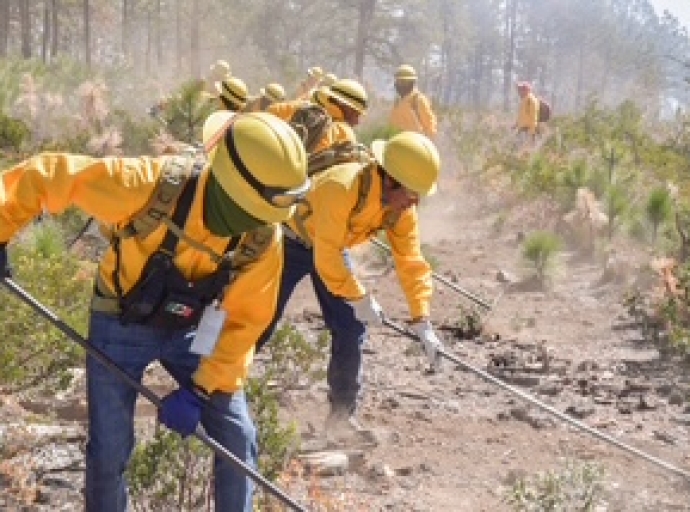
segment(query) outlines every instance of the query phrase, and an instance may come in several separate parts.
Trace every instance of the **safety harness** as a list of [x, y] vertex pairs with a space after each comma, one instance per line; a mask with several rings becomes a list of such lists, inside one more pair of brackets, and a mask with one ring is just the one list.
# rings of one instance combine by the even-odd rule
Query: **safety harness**
[[[195, 156], [181, 155], [166, 162], [156, 187], [145, 207], [136, 214], [125, 227], [112, 233], [111, 241], [116, 258], [112, 281], [115, 291], [114, 297], [99, 277], [96, 282], [95, 292], [92, 301], [92, 309], [118, 315], [123, 323], [135, 323], [176, 328], [190, 327], [196, 325], [205, 306], [216, 300], [221, 300], [225, 287], [231, 283], [241, 267], [260, 258], [271, 243], [276, 228], [272, 225], [263, 226], [241, 236], [231, 238], [221, 256], [209, 247], [191, 238], [183, 231], [194, 197], [203, 160]], [[123, 292], [119, 277], [122, 257], [120, 243], [122, 239], [131, 237], [144, 238], [158, 227], [162, 222], [167, 228], [164, 238], [157, 250], [147, 260], [137, 281], [127, 293]], [[175, 248], [181, 238], [196, 249], [206, 252], [217, 264], [216, 270], [206, 277], [193, 281], [187, 280], [174, 263]]]
[[332, 122], [332, 119], [323, 107], [311, 102], [305, 101], [302, 105], [297, 108], [288, 122], [298, 134], [303, 142], [306, 152], [309, 156], [318, 145], [319, 142]]
[[[351, 230], [353, 218], [363, 210], [370, 192], [375, 173], [377, 172], [377, 163], [370, 158], [367, 164], [363, 165], [358, 172], [358, 193], [355, 205], [351, 211], [348, 220], [348, 230]], [[295, 239], [307, 247], [311, 247], [313, 243], [306, 228], [305, 221], [312, 215], [313, 210], [309, 202], [305, 200], [303, 203], [304, 207], [299, 209], [294, 215], [294, 223], [297, 233], [293, 233], [290, 227], [286, 225], [283, 226], [285, 234], [290, 238]], [[388, 211], [385, 215], [381, 229], [390, 229], [396, 224], [400, 217], [401, 212], [393, 211]]]

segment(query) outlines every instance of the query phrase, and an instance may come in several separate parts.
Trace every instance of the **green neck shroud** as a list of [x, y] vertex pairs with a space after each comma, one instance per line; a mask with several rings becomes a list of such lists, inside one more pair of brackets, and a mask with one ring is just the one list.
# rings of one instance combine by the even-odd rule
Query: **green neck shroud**
[[208, 229], [216, 236], [227, 237], [237, 236], [241, 234], [255, 229], [267, 223], [250, 215], [244, 210], [234, 201], [229, 196], [222, 188], [214, 176], [211, 173], [206, 183], [204, 198], [204, 221]]

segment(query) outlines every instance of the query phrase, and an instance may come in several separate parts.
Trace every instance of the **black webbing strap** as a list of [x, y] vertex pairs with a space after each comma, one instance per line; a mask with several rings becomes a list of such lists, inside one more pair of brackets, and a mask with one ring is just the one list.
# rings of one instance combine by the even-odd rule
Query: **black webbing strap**
[[[199, 179], [199, 172], [194, 172], [187, 181], [177, 203], [171, 221], [182, 230], [183, 230], [190, 211]], [[113, 283], [117, 295], [118, 301], [122, 301], [123, 292], [119, 278], [119, 273], [121, 256], [119, 244], [120, 240], [117, 236], [113, 242], [116, 255], [116, 261], [115, 268], [112, 275]], [[156, 252], [162, 252], [172, 259], [174, 256], [174, 250], [180, 238], [170, 229], [168, 229], [162, 242]], [[240, 242], [241, 237], [237, 236], [230, 239], [225, 249], [224, 254], [234, 250]], [[219, 265], [219, 269], [227, 260], [224, 258]]]
[[[171, 219], [173, 224], [183, 231], [193, 200], [198, 182], [199, 176], [196, 172], [187, 181], [177, 203]], [[168, 229], [162, 242], [158, 250], [172, 256], [175, 248], [180, 239], [172, 230]], [[224, 254], [228, 253], [236, 248], [241, 238], [240, 236], [231, 238], [226, 247]]]

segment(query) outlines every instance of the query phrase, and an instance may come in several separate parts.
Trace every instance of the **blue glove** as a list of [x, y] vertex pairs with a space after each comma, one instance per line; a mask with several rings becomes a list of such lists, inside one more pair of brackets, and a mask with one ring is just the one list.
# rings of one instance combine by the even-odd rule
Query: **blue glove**
[[159, 421], [169, 428], [186, 437], [195, 432], [197, 426], [200, 420], [204, 401], [200, 395], [189, 389], [185, 388], [179, 388], [163, 398], [161, 407], [158, 414]]
[[9, 260], [7, 252], [7, 243], [0, 243], [0, 278], [11, 278], [11, 270], [9, 264]]

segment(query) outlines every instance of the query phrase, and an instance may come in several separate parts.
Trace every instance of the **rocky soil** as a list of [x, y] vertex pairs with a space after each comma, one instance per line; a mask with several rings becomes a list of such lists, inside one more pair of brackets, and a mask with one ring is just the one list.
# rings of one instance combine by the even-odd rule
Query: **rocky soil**
[[[538, 205], [511, 205], [502, 189], [466, 176], [444, 175], [443, 192], [422, 208], [424, 243], [438, 273], [495, 305], [489, 314], [483, 313], [484, 333], [468, 338], [460, 327], [472, 302], [438, 282], [433, 304], [433, 319], [445, 341], [448, 353], [619, 441], [690, 473], [690, 375], [687, 364], [645, 339], [623, 305], [623, 297], [650, 256], [634, 246], [617, 252], [624, 261], [615, 273], [604, 273], [604, 266], [573, 251], [563, 253], [549, 288], [542, 289], [526, 278], [520, 262], [520, 234], [552, 223], [551, 213]], [[373, 433], [372, 443], [325, 451], [319, 441], [327, 404], [323, 382], [285, 392], [283, 413], [298, 422], [303, 441], [302, 466], [313, 474], [309, 484], [322, 490], [311, 506], [314, 510], [411, 511], [514, 511], [506, 499], [509, 490], [524, 477], [547, 471], [561, 472], [570, 462], [603, 469], [601, 499], [593, 511], [690, 511], [690, 480], [572, 426], [449, 360], [441, 373], [429, 373], [417, 345], [389, 328], [375, 328], [366, 351], [366, 392], [359, 418]], [[0, 443], [5, 458], [0, 464], [0, 510], [72, 510], [79, 509], [84, 435], [84, 394], [79, 385], [69, 393], [25, 400], [16, 396], [4, 396], [0, 405]], [[405, 303], [393, 274], [368, 252], [359, 254], [370, 285], [392, 320], [402, 323], [407, 317]], [[292, 300], [288, 319], [309, 335], [322, 328], [311, 289], [306, 282]], [[142, 424], [153, 424], [153, 409], [142, 404], [139, 412]], [[293, 481], [287, 489], [306, 501], [303, 484]], [[161, 393], [168, 385], [151, 381]], [[58, 419], [45, 424], [46, 412]], [[566, 506], [547, 510], [581, 510]]]

